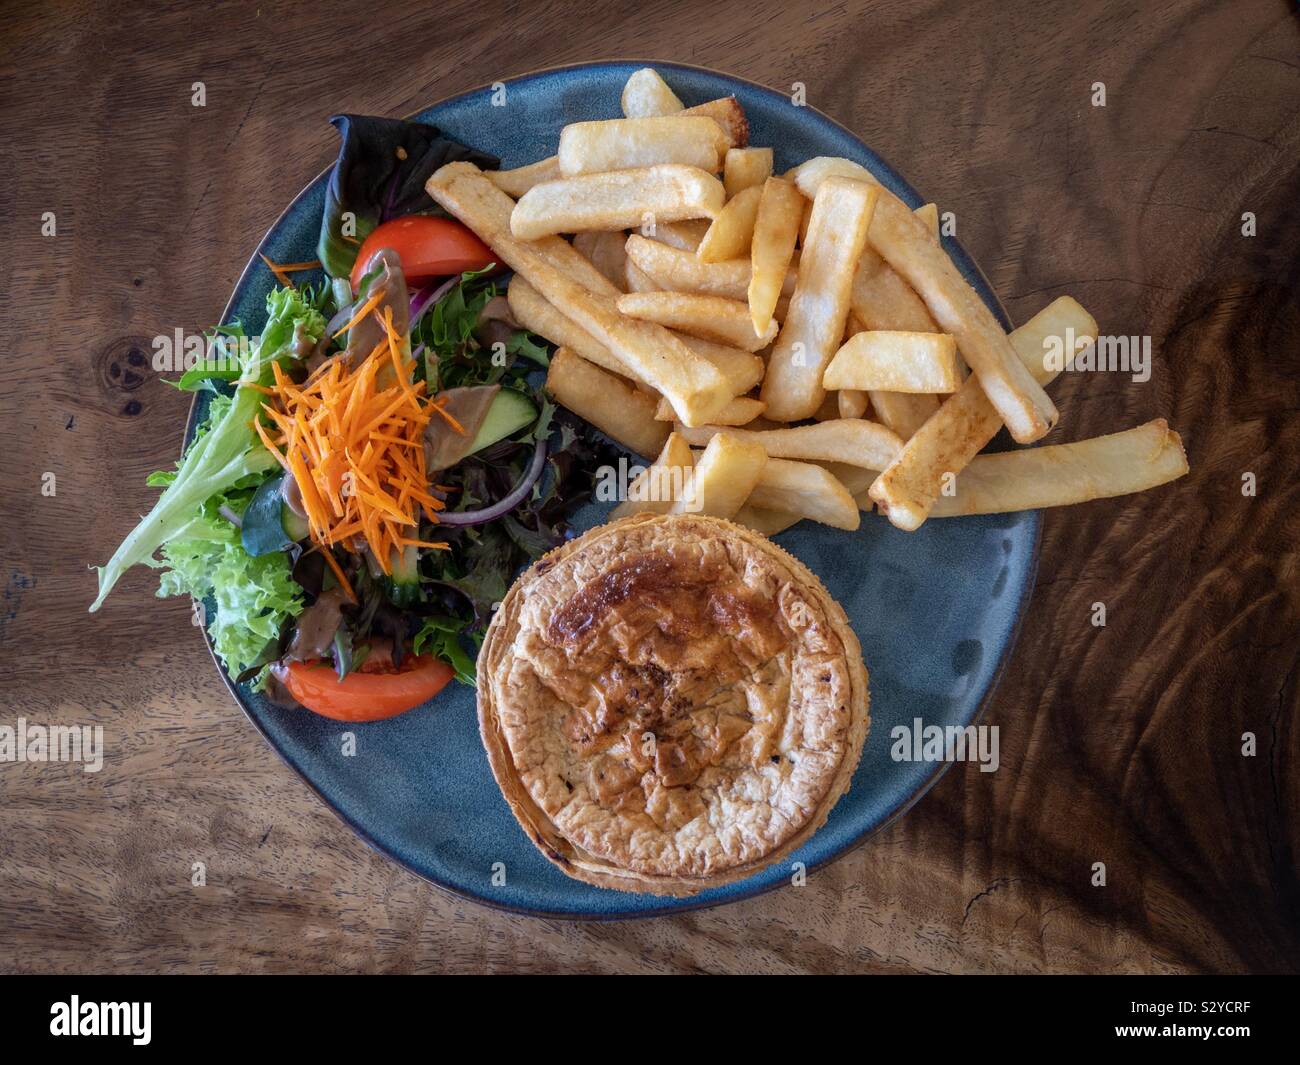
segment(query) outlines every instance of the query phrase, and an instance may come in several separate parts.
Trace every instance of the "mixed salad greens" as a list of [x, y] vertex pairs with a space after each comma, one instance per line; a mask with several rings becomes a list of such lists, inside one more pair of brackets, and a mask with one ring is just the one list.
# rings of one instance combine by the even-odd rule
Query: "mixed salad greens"
[[[138, 564], [162, 569], [159, 596], [189, 595], [206, 606], [209, 635], [230, 676], [278, 699], [351, 721], [390, 716], [427, 700], [451, 678], [473, 685], [475, 655], [493, 611], [521, 566], [572, 536], [567, 519], [591, 494], [593, 472], [614, 454], [581, 420], [553, 406], [541, 388], [550, 349], [514, 321], [504, 295], [506, 279], [486, 245], [427, 198], [423, 183], [439, 165], [462, 158], [491, 169], [499, 162], [453, 141], [427, 124], [361, 116], [338, 116], [343, 145], [327, 188], [316, 263], [268, 264], [281, 284], [267, 295], [265, 324], [254, 338], [233, 322], [210, 334], [231, 357], [204, 359], [175, 382], [181, 390], [211, 394], [205, 414], [176, 469], [151, 474], [148, 483], [163, 490], [159, 500], [99, 572], [98, 609], [126, 570]], [[290, 274], [323, 267], [324, 281], [294, 286]]]

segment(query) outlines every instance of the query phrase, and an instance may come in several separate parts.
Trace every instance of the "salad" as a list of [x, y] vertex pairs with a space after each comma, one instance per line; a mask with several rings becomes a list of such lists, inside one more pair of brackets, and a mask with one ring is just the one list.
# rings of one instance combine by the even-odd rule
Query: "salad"
[[[503, 294], [508, 277], [484, 243], [430, 200], [424, 182], [444, 163], [461, 160], [494, 170], [499, 161], [455, 142], [428, 124], [363, 116], [337, 116], [342, 147], [327, 187], [316, 263], [266, 264], [277, 278], [259, 334], [246, 336], [243, 322], [227, 323], [210, 332], [210, 354], [173, 383], [185, 392], [208, 393], [206, 411], [177, 467], [148, 477], [162, 495], [98, 573], [97, 611], [125, 572], [137, 564], [161, 570], [159, 596], [187, 595], [204, 604], [209, 636], [230, 677], [274, 698], [343, 721], [375, 720], [404, 712], [430, 699], [452, 679], [474, 685], [476, 654], [495, 607], [521, 567], [573, 536], [567, 518], [591, 495], [593, 472], [616, 452], [577, 417], [552, 405], [543, 388], [551, 348], [517, 323]], [[311, 271], [319, 280], [295, 285], [293, 276]]]

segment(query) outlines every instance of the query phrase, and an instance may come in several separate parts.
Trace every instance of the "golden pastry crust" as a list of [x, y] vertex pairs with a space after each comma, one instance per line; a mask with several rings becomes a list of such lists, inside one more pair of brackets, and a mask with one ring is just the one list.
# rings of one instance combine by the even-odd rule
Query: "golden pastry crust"
[[796, 850], [820, 827], [851, 781], [869, 725], [867, 678], [860, 647], [842, 609], [804, 565], [766, 539], [729, 522], [697, 515], [639, 515], [595, 529], [547, 555], [517, 579], [492, 621], [479, 658], [479, 726], [498, 785], [524, 830], [549, 859], [576, 879], [620, 890], [687, 895], [747, 876]]

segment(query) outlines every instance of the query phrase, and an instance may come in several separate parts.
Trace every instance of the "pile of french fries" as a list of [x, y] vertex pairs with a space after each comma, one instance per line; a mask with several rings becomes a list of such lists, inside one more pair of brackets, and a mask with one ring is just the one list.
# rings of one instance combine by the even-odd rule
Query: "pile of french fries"
[[520, 324], [556, 344], [546, 384], [554, 399], [633, 451], [652, 460], [613, 515], [688, 510], [733, 519], [769, 536], [805, 518], [852, 531], [873, 505], [901, 530], [916, 530], [929, 518], [1035, 509], [1142, 491], [1188, 472], [1180, 437], [1161, 420], [1097, 439], [980, 455], [1004, 424], [1020, 444], [1040, 440], [1059, 416], [1044, 388], [1055, 375], [1044, 356], [1053, 342], [1076, 354], [1098, 337], [1096, 321], [1072, 297], [1060, 297], [1008, 335], [941, 246], [935, 204], [912, 210], [861, 166], [847, 159], [817, 157], [777, 176], [772, 148], [751, 146], [744, 111], [733, 96], [687, 108], [653, 69], [632, 74], [622, 94], [623, 119], [574, 123], [563, 128], [555, 156], [516, 169], [484, 173], [468, 162], [448, 163], [428, 180], [429, 196], [470, 228], [514, 271], [507, 298]]

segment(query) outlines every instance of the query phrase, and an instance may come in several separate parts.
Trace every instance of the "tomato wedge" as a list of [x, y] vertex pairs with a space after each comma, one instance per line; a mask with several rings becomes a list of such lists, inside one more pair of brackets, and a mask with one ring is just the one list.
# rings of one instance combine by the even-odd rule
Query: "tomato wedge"
[[323, 716], [336, 720], [354, 722], [376, 721], [401, 714], [429, 700], [446, 686], [453, 676], [452, 668], [437, 658], [426, 656], [407, 656], [400, 672], [382, 673], [352, 672], [340, 681], [335, 670], [329, 664], [293, 662], [280, 673], [280, 678], [294, 698], [305, 707]]
[[416, 215], [399, 218], [381, 224], [367, 236], [362, 244], [351, 274], [351, 281], [354, 292], [358, 290], [365, 264], [376, 249], [387, 248], [394, 250], [400, 258], [405, 276], [409, 282], [422, 282], [437, 277], [451, 276], [469, 270], [479, 270], [497, 260], [490, 249], [467, 227], [451, 219]]

